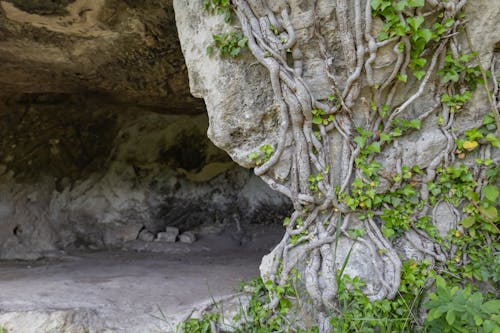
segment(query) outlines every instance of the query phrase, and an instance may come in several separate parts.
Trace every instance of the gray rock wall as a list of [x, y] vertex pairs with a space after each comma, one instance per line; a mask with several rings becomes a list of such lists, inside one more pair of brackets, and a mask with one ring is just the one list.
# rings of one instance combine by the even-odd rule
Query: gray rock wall
[[[358, 147], [353, 141], [358, 127], [375, 133], [393, 127], [392, 116], [407, 120], [419, 118], [422, 122], [420, 130], [391, 140], [374, 159], [382, 165], [379, 173], [390, 179], [401, 172], [401, 166], [416, 166], [432, 171], [444, 161], [447, 166], [458, 161], [472, 167], [475, 158], [489, 156], [498, 164], [500, 160], [500, 150], [493, 148], [487, 152], [474, 152], [462, 161], [455, 151], [455, 139], [466, 130], [480, 125], [483, 116], [491, 111], [484, 86], [475, 90], [471, 101], [459, 112], [448, 112], [450, 108], [440, 102], [439, 78], [435, 73], [427, 79], [417, 80], [408, 68], [407, 82], [382, 87], [399, 71], [404, 52], [398, 51], [398, 39], [384, 43], [370, 55], [368, 35], [377, 36], [383, 25], [382, 19], [366, 15], [372, 22], [372, 30], [365, 32], [365, 8], [370, 8], [370, 1], [233, 1], [247, 24], [241, 27], [236, 17], [228, 24], [221, 15], [212, 15], [205, 10], [202, 2], [173, 0], [181, 46], [186, 60], [192, 94], [205, 100], [210, 121], [209, 138], [242, 166], [253, 167], [258, 165], [248, 157], [265, 144], [274, 148], [274, 154], [264, 166], [261, 174], [268, 184], [293, 198], [297, 216], [304, 217], [316, 216], [305, 232], [312, 240], [303, 244], [319, 242], [336, 228], [324, 227], [319, 214], [309, 213], [321, 206], [325, 216], [339, 216], [331, 212], [342, 210], [342, 204], [336, 203], [338, 191], [335, 187], [363, 177], [360, 170], [350, 170], [350, 157]], [[411, 230], [390, 243], [380, 232], [383, 222], [375, 216], [376, 223], [361, 222], [352, 217], [359, 212], [344, 209], [351, 218], [344, 228], [361, 227], [371, 235], [360, 237], [345, 270], [352, 276], [360, 276], [366, 284], [364, 292], [372, 299], [392, 298], [399, 288], [401, 260], [412, 258], [422, 259], [430, 253], [436, 254], [430, 260], [445, 260], [442, 256], [430, 251], [435, 245]], [[341, 247], [332, 261], [332, 253], [322, 249], [321, 255], [307, 253], [307, 245], [294, 246], [284, 239], [270, 255], [264, 258], [261, 269], [264, 280], [274, 279], [279, 258], [287, 256], [291, 267], [295, 262], [308, 262], [312, 292], [324, 293], [314, 299], [325, 306], [335, 287], [335, 267], [340, 267], [352, 244], [351, 237], [340, 236]], [[465, 12], [473, 50], [477, 51], [483, 66], [498, 59], [500, 3], [492, 0], [468, 1]], [[216, 54], [208, 57], [206, 49], [214, 43], [212, 35], [243, 30], [248, 36], [250, 48], [236, 58], [222, 58]], [[439, 202], [429, 215], [442, 236], [456, 226], [461, 216], [457, 209]], [[310, 117], [316, 107], [334, 113], [336, 124], [313, 127]], [[386, 102], [392, 115], [386, 121], [380, 116], [379, 126], [373, 123], [378, 116], [371, 106], [380, 107]], [[451, 47], [452, 51], [472, 52], [462, 33]], [[430, 64], [434, 51], [436, 68], [442, 65], [444, 58], [432, 46], [424, 56]], [[312, 194], [310, 177], [317, 175], [324, 177], [324, 188]], [[347, 57], [345, 37], [340, 28], [345, 28], [352, 36], [352, 59]], [[341, 26], [336, 4], [347, 3], [346, 26]], [[376, 191], [386, 192], [391, 186], [382, 179]], [[439, 125], [441, 110], [450, 124], [449, 128]], [[331, 100], [342, 98], [342, 107], [333, 105], [327, 96], [336, 94]], [[288, 51], [283, 46], [294, 37], [296, 41]], [[269, 28], [275, 18], [283, 28]], [[348, 85], [358, 69], [362, 74]], [[314, 266], [322, 257], [320, 273]], [[314, 127], [317, 131], [317, 144], [311, 132]], [[417, 10], [417, 16], [429, 8], [425, 7]], [[354, 3], [361, 3], [357, 15]], [[356, 15], [359, 19], [359, 27], [354, 24]], [[311, 198], [302, 202], [301, 195]], [[269, 78], [275, 74], [273, 85]], [[371, 63], [371, 77], [367, 74]], [[430, 181], [435, 178], [430, 171]]]
[[250, 171], [241, 169], [223, 152], [210, 143], [206, 136], [208, 122], [203, 101], [190, 95], [186, 68], [179, 44], [171, 0], [126, 1], [102, 0], [20, 1], [0, 1], [0, 258], [34, 259], [57, 250], [71, 247], [98, 248], [122, 246], [124, 242], [135, 240], [140, 230], [148, 230], [155, 235], [169, 225], [185, 230], [195, 230], [199, 233], [238, 229], [235, 222], [266, 222], [287, 211], [289, 203], [286, 199], [271, 192]]
[[[0, 259], [34, 259], [59, 249], [79, 247], [94, 248], [118, 247], [137, 238], [140, 230], [146, 229], [155, 235], [167, 226], [174, 226], [183, 231], [194, 230], [199, 234], [228, 231], [237, 232], [236, 220], [242, 224], [270, 222], [288, 212], [289, 204], [287, 199], [275, 193], [249, 171], [240, 168], [206, 139], [207, 119], [205, 115], [192, 116], [164, 115], [133, 108], [118, 111], [114, 105], [98, 112], [115, 114], [116, 129], [107, 144], [105, 156], [93, 155], [98, 166], [84, 170], [73, 168], [63, 169], [69, 164], [61, 147], [60, 155], [54, 154], [54, 146], [38, 137], [37, 143], [49, 154], [50, 167], [45, 169], [16, 168], [16, 163], [2, 165], [0, 177]], [[76, 152], [83, 148], [72, 142], [71, 151]], [[62, 135], [61, 141], [73, 139]], [[34, 155], [33, 164], [39, 163]], [[59, 132], [52, 130], [53, 137]], [[79, 125], [85, 125], [81, 119]]]

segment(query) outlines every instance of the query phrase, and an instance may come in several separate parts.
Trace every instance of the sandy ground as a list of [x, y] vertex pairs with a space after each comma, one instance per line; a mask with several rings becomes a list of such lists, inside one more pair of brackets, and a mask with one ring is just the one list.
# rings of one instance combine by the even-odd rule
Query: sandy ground
[[[92, 332], [122, 332], [141, 333], [174, 331], [176, 321], [201, 303], [205, 303], [212, 298], [233, 293], [241, 281], [258, 276], [258, 267], [261, 259], [280, 238], [280, 230], [276, 228], [267, 228], [253, 235], [254, 240], [242, 246], [227, 235], [205, 237], [193, 244], [151, 244], [133, 243], [123, 250], [67, 253], [59, 257], [31, 262], [0, 262], [0, 327], [4, 326], [9, 333], [84, 332], [83, 325]], [[139, 252], [130, 248], [149, 250]], [[65, 323], [56, 325], [59, 320]]]

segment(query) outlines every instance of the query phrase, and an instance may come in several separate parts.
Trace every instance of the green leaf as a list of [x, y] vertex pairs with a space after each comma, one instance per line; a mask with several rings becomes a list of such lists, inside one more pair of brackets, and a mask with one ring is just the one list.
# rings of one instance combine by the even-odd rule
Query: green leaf
[[241, 48], [243, 48], [247, 46], [247, 41], [249, 40], [245, 37], [241, 39], [238, 42], [238, 46]]
[[465, 131], [465, 134], [468, 140], [475, 140], [483, 138], [483, 134], [481, 133], [480, 132], [477, 128], [475, 128]]
[[445, 20], [445, 27], [448, 28], [452, 27], [454, 25], [455, 21], [453, 18], [449, 18]]
[[433, 308], [435, 309], [430, 310], [427, 315], [426, 317], [426, 321], [429, 322], [430, 322], [440, 317], [442, 314], [437, 308]]
[[387, 40], [389, 37], [389, 36], [386, 32], [382, 31], [380, 31], [378, 36], [378, 40], [381, 41]]
[[408, 6], [411, 7], [423, 7], [425, 4], [425, 0], [408, 0]]
[[420, 67], [424, 67], [427, 62], [428, 61], [424, 58], [416, 58], [412, 60], [412, 63], [415, 65], [413, 66]]
[[440, 276], [436, 276], [436, 283], [437, 287], [444, 288], [446, 288], [446, 281]]
[[417, 31], [418, 29], [424, 21], [424, 17], [420, 16], [415, 16], [417, 17], [410, 17], [407, 19], [407, 23], [412, 27], [414, 31]]
[[498, 314], [500, 311], [500, 300], [490, 300], [492, 301], [488, 301], [481, 305], [481, 310], [489, 314]]
[[492, 333], [496, 333], [500, 332], [500, 327], [492, 321], [490, 320], [485, 320], [483, 324], [484, 331], [487, 333], [494, 332]]
[[354, 142], [360, 146], [362, 149], [365, 145], [366, 141], [366, 137], [358, 136], [354, 138]]
[[447, 323], [451, 326], [455, 321], [456, 315], [455, 317], [455, 312], [452, 308], [452, 310], [449, 310], [446, 315], [446, 319]]
[[418, 36], [424, 39], [427, 44], [434, 36], [433, 32], [429, 29], [425, 28], [424, 29], [420, 29], [418, 32]]
[[240, 52], [241, 48], [237, 47], [238, 48], [233, 48], [230, 53], [230, 54], [232, 57], [236, 57]]
[[418, 71], [414, 71], [413, 73], [415, 77], [419, 80], [423, 79], [421, 78], [427, 73], [424, 71], [420, 70]]
[[416, 129], [420, 129], [421, 127], [421, 120], [419, 119], [414, 119], [410, 121], [409, 124], [410, 127]]
[[489, 113], [483, 117], [482, 123], [483, 125], [494, 124], [495, 122], [494, 116], [493, 113]]
[[446, 83], [450, 81], [457, 82], [458, 82], [459, 78], [459, 74], [455, 71], [456, 70], [450, 69], [443, 75], [443, 82]]
[[491, 145], [497, 148], [500, 148], [500, 139], [495, 135], [491, 133], [489, 133], [486, 137], [486, 138]]
[[407, 75], [405, 74], [398, 74], [397, 77], [397, 79], [405, 83], [407, 82]]
[[462, 224], [463, 227], [468, 228], [472, 227], [475, 223], [476, 222], [476, 218], [472, 216], [468, 216], [463, 219]]
[[481, 206], [479, 208], [481, 215], [490, 220], [496, 220], [498, 217], [498, 212], [496, 208], [492, 206], [487, 207]]
[[385, 237], [387, 238], [391, 238], [395, 235], [395, 231], [391, 228], [389, 228], [385, 226], [382, 227], [382, 232]]
[[402, 131], [401, 128], [394, 128], [392, 132], [391, 131], [391, 136], [396, 137], [397, 137], [402, 135]]
[[384, 2], [383, 0], [371, 0], [370, 3], [370, 4], [372, 8], [372, 9], [377, 10], [381, 7]]
[[322, 118], [319, 116], [314, 116], [312, 120], [312, 123], [318, 125], [322, 124]]
[[499, 190], [496, 186], [492, 185], [488, 185], [483, 188], [483, 191], [482, 191], [485, 198], [495, 203], [499, 195]]
[[374, 142], [368, 146], [367, 149], [372, 152], [380, 153], [381, 151], [381, 147], [379, 142]]
[[385, 133], [381, 133], [380, 136], [380, 140], [383, 142], [389, 141], [391, 140], [391, 136], [389, 134]]
[[393, 5], [394, 8], [398, 11], [403, 11], [407, 4], [407, 1], [406, 0], [402, 0]]

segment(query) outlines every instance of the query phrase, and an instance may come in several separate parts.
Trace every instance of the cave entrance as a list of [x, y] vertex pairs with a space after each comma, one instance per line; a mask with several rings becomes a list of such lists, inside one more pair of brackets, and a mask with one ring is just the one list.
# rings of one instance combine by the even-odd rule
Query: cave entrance
[[25, 2], [21, 7], [17, 1], [0, 1], [0, 228], [0, 328], [5, 327], [9, 333], [89, 331], [143, 332], [170, 331], [172, 324], [197, 304], [232, 292], [240, 280], [257, 276], [260, 259], [281, 238], [282, 230], [276, 223], [289, 213], [290, 201], [271, 190], [249, 170], [241, 169], [222, 151], [213, 145], [206, 136], [208, 121], [203, 102], [189, 95], [187, 74], [175, 29], [172, 5], [169, 1], [94, 1], [46, 1]]
[[29, 332], [15, 322], [37, 322], [37, 332], [51, 332], [47, 325], [57, 322], [93, 328], [108, 327], [148, 332], [157, 326], [165, 330], [195, 305], [232, 292], [241, 280], [257, 276], [260, 259], [281, 238], [282, 228], [274, 222], [289, 209], [288, 202], [268, 189], [251, 171], [239, 167], [209, 141], [206, 134], [208, 120], [205, 114], [190, 115], [157, 113], [137, 107], [103, 103], [98, 96], [49, 95], [23, 96], [9, 101], [2, 114], [2, 156], [8, 157], [2, 166], [0, 208], [0, 323], [16, 332]]

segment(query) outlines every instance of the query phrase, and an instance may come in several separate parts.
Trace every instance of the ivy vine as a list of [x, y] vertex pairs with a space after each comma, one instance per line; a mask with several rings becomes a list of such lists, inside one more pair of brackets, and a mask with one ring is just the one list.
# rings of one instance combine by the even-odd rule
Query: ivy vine
[[[349, 14], [347, 0], [336, 0], [336, 16], [338, 40], [345, 64], [344, 74], [339, 74], [331, 67], [329, 49], [319, 23], [313, 27], [312, 35], [320, 46], [330, 82], [329, 97], [325, 100], [317, 99], [303, 76], [304, 59], [287, 7], [276, 13], [266, 6], [243, 0], [205, 0], [205, 9], [225, 15], [228, 22], [235, 13], [241, 26], [241, 33], [214, 36], [214, 46], [224, 56], [237, 57], [245, 47], [269, 71], [276, 104], [280, 112], [279, 142], [265, 144], [248, 156], [255, 164], [255, 172], [273, 188], [291, 198], [296, 211], [284, 222], [287, 234], [273, 252], [272, 274], [255, 289], [249, 309], [252, 326], [245, 326], [248, 332], [292, 331], [302, 333], [305, 327], [287, 320], [301, 296], [309, 300], [316, 315], [316, 326], [310, 327], [309, 332], [500, 332], [500, 302], [497, 295], [500, 276], [499, 242], [500, 120], [494, 62], [485, 69], [471, 43], [463, 10], [466, 0], [354, 0], [351, 5], [353, 18]], [[352, 247], [341, 266], [336, 259], [340, 236], [373, 250], [373, 261], [377, 256], [383, 264], [376, 273], [381, 279], [383, 285], [377, 294], [367, 295], [365, 282], [344, 272]], [[428, 165], [404, 165], [401, 141], [425, 126], [436, 126], [446, 139], [446, 146]], [[455, 128], [457, 119], [479, 89], [486, 91], [490, 110], [477, 125], [463, 130]], [[383, 80], [374, 75], [374, 62], [383, 47], [392, 49], [395, 59]], [[437, 208], [444, 205], [459, 219], [459, 223], [445, 234], [436, 228]], [[404, 239], [410, 243], [426, 258], [420, 261], [410, 259], [402, 261], [393, 244]], [[292, 156], [290, 175], [285, 180], [273, 178], [273, 169], [283, 156]], [[369, 105], [370, 115], [366, 125], [357, 128], [352, 116], [360, 106], [360, 98]], [[407, 111], [426, 92], [433, 105], [412, 118]], [[382, 162], [382, 154], [389, 149], [395, 151], [396, 161], [393, 170]], [[332, 132], [340, 138], [341, 156], [331, 156]], [[377, 36], [372, 35], [374, 19], [383, 22]], [[308, 295], [300, 295], [291, 285], [292, 278]], [[299, 273], [295, 258], [301, 258], [304, 265]], [[402, 102], [395, 95], [408, 94]], [[340, 161], [335, 169], [332, 164], [336, 158]], [[458, 39], [465, 35], [466, 45]], [[283, 155], [288, 148], [293, 154]]]

